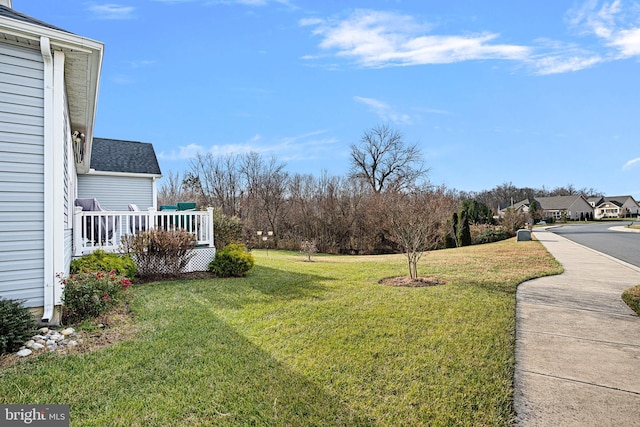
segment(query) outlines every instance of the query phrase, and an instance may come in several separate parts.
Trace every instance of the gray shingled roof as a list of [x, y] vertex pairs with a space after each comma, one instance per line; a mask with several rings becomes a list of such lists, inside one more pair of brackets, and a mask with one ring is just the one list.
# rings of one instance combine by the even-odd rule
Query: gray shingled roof
[[27, 15], [21, 13], [11, 8], [4, 6], [0, 5], [0, 16], [24, 22], [35, 25], [69, 33], [72, 34], [70, 32], [42, 21], [36, 19]]
[[603, 203], [604, 202], [608, 202], [613, 203], [620, 207], [623, 206], [626, 201], [630, 198], [632, 198], [632, 196], [628, 195], [626, 196], [618, 196], [604, 197]]
[[563, 196], [541, 197], [536, 197], [535, 199], [543, 210], [561, 210], [568, 209], [574, 202], [583, 196], [577, 195], [573, 195], [571, 196]]
[[140, 142], [100, 138], [94, 138], [93, 142], [90, 167], [96, 171], [148, 174], [162, 175], [152, 144]]

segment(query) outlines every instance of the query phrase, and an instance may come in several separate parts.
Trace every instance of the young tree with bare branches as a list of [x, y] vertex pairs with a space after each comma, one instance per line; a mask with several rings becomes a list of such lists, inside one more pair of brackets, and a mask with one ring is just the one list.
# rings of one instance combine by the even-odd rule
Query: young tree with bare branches
[[389, 225], [392, 238], [402, 247], [407, 257], [409, 276], [413, 279], [418, 278], [417, 265], [424, 252], [435, 249], [443, 242], [448, 231], [447, 222], [455, 205], [454, 200], [449, 196], [444, 188], [426, 189], [409, 193], [399, 193], [389, 194], [389, 201], [394, 208], [389, 210]]

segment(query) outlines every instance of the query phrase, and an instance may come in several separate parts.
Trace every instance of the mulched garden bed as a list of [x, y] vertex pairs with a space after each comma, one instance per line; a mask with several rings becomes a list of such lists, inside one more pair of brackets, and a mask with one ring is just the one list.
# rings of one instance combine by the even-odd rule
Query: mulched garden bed
[[444, 285], [446, 284], [446, 281], [439, 279], [435, 277], [418, 277], [415, 279], [413, 279], [408, 276], [400, 276], [396, 277], [386, 278], [379, 281], [380, 284], [388, 286], [405, 287], [424, 287]]

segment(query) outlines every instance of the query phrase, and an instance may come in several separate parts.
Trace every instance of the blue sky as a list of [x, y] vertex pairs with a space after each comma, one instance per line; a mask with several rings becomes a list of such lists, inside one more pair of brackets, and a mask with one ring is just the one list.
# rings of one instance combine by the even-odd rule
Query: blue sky
[[481, 191], [509, 181], [518, 186], [553, 188], [569, 184], [596, 189], [608, 195], [630, 194], [640, 198], [640, 1], [486, 1], [320, 0], [131, 0], [93, 1], [13, 0], [14, 9], [105, 44], [95, 136], [153, 142], [163, 173], [186, 171], [190, 158], [197, 152], [220, 154], [254, 151], [286, 161], [289, 172], [347, 174], [349, 163], [349, 146], [375, 125], [386, 123], [403, 134], [407, 143], [417, 143], [422, 149], [432, 182], [467, 191]]

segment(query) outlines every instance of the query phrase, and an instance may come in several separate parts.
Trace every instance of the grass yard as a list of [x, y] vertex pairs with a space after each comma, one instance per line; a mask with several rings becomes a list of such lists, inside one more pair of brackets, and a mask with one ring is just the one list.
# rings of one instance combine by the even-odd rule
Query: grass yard
[[419, 274], [446, 280], [447, 285], [418, 288], [386, 287], [377, 283], [385, 277], [407, 274], [404, 256], [313, 256], [314, 262], [305, 262], [302, 254], [254, 251], [257, 266], [247, 278], [164, 282], [135, 286], [132, 307], [138, 332], [134, 339], [115, 343], [92, 353], [65, 356], [48, 354], [0, 370], [0, 403], [58, 403], [71, 405], [71, 424], [76, 426], [343, 425], [413, 425], [512, 425], [512, 380], [514, 368], [515, 291], [518, 284], [527, 279], [561, 272], [561, 268], [538, 242], [511, 241], [428, 253], [421, 262]]

